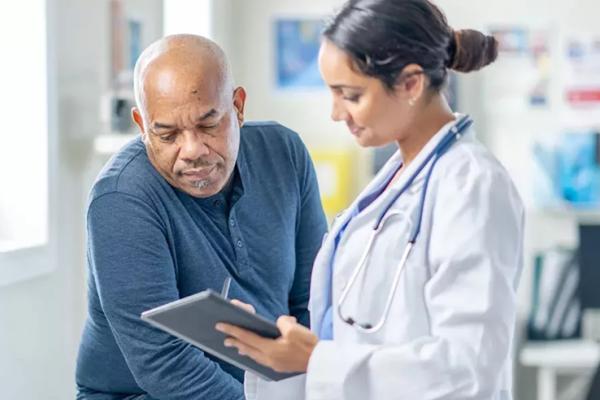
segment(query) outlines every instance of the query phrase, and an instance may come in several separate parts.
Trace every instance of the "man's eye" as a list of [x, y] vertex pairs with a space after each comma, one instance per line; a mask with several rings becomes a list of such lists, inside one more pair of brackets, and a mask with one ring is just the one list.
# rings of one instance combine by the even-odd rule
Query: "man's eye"
[[174, 142], [175, 138], [175, 135], [171, 134], [167, 135], [163, 135], [159, 136], [159, 139], [162, 141], [160, 142], [170, 143]]
[[199, 125], [198, 124], [197, 129], [204, 130], [211, 130], [217, 128], [219, 124], [217, 123], [218, 124], [208, 125]]

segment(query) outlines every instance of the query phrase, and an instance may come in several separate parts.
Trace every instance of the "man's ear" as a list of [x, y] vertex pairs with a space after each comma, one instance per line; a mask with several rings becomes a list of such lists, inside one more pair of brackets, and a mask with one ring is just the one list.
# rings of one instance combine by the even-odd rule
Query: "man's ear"
[[135, 123], [139, 128], [143, 138], [145, 135], [146, 134], [142, 116], [138, 108], [134, 106], [131, 110], [131, 114], [132, 118]]
[[244, 119], [244, 110], [246, 98], [246, 92], [243, 87], [239, 87], [234, 90], [233, 101], [234, 107], [236, 111], [237, 117], [240, 127], [243, 125]]

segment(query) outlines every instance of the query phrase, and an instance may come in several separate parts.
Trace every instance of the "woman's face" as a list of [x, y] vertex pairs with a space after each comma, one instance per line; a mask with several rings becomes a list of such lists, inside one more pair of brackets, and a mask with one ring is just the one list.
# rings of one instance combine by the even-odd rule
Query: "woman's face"
[[397, 85], [391, 93], [380, 80], [363, 74], [356, 68], [350, 56], [325, 38], [320, 48], [319, 61], [320, 70], [324, 80], [332, 92], [333, 102], [331, 118], [335, 121], [344, 121], [360, 145], [366, 147], [383, 145], [396, 141], [401, 141], [406, 134], [407, 130], [414, 117], [414, 107], [409, 106], [409, 100], [414, 99], [422, 76], [409, 74], [409, 79], [401, 80], [402, 84]]

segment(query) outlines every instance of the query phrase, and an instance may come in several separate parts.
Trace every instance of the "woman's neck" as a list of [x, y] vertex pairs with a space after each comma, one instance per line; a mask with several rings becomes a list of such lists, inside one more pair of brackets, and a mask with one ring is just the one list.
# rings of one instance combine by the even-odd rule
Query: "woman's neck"
[[418, 113], [410, 127], [410, 130], [403, 135], [403, 139], [397, 142], [399, 146], [403, 162], [403, 169], [412, 162], [417, 155], [435, 134], [441, 130], [446, 124], [456, 119], [445, 99], [442, 95], [435, 95]]

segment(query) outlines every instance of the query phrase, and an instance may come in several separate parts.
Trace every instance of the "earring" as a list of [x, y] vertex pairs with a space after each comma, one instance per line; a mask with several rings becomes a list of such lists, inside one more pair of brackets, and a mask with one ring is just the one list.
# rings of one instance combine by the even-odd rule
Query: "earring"
[[414, 98], [410, 98], [408, 102], [409, 106], [413, 107], [415, 104], [415, 100]]

